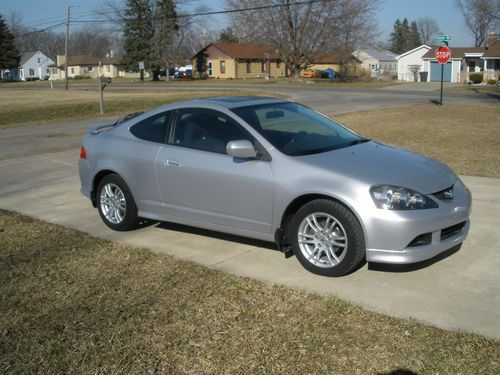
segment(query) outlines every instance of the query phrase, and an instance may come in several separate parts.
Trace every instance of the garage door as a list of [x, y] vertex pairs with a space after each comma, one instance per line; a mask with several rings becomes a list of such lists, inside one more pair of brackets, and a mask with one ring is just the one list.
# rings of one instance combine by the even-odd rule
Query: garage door
[[[437, 62], [431, 61], [430, 64], [430, 80], [433, 81], [440, 81], [441, 79], [441, 66], [442, 65]], [[452, 64], [453, 63], [449, 62], [446, 64], [444, 64], [443, 80], [446, 82], [451, 82], [451, 70]]]

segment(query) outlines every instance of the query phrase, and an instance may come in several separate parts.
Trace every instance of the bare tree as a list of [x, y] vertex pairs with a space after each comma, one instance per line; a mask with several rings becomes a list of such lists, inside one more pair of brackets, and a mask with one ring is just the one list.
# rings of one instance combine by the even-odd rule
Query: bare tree
[[497, 30], [500, 26], [500, 0], [456, 0], [457, 6], [462, 13], [464, 17], [465, 24], [474, 35], [475, 45], [477, 47], [484, 46], [487, 40], [488, 32]]
[[290, 0], [226, 0], [226, 8], [230, 10], [261, 7], [261, 9], [231, 13], [230, 18], [233, 28], [240, 40], [265, 43], [278, 52], [292, 75], [299, 79], [300, 70], [313, 63], [318, 56], [327, 52], [334, 52], [342, 56], [351, 54], [367, 36], [369, 27], [373, 25], [373, 12], [379, 0], [342, 0], [297, 2]]
[[422, 43], [427, 45], [431, 44], [434, 39], [440, 32], [439, 26], [434, 18], [430, 17], [423, 17], [416, 20], [418, 30], [420, 37]]

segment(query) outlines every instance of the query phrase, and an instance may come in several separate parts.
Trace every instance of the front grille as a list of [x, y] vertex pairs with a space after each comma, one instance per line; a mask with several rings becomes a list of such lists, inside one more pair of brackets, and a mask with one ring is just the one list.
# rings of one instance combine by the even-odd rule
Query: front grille
[[438, 199], [443, 201], [452, 200], [454, 196], [453, 186], [438, 192], [431, 194]]
[[416, 237], [411, 241], [407, 247], [416, 247], [420, 246], [429, 245], [432, 241], [432, 233], [425, 233]]
[[441, 241], [454, 236], [460, 233], [464, 226], [465, 226], [466, 222], [463, 222], [458, 224], [445, 228], [441, 230]]

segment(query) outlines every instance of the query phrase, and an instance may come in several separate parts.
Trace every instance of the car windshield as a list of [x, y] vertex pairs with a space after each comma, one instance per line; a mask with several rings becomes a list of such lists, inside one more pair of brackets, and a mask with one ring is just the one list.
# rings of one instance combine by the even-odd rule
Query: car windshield
[[338, 123], [300, 104], [288, 102], [283, 102], [236, 108], [232, 111], [248, 123], [280, 151], [288, 155], [295, 156], [324, 152], [368, 141], [367, 139], [362, 138]]

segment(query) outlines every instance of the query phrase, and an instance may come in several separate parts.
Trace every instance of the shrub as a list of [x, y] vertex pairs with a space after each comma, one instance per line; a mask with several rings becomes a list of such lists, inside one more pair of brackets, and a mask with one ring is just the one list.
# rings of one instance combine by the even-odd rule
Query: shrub
[[199, 79], [203, 80], [208, 78], [208, 74], [205, 72], [194, 71], [192, 77], [194, 79]]
[[26, 80], [28, 82], [36, 81], [39, 80], [39, 77], [27, 77]]
[[483, 73], [473, 73], [469, 75], [469, 79], [472, 83], [477, 84], [482, 82], [483, 78]]
[[82, 80], [83, 78], [84, 77], [80, 75], [76, 75], [72, 78], [75, 80]]
[[486, 82], [490, 85], [494, 85], [498, 82], [494, 79], [490, 79]]

